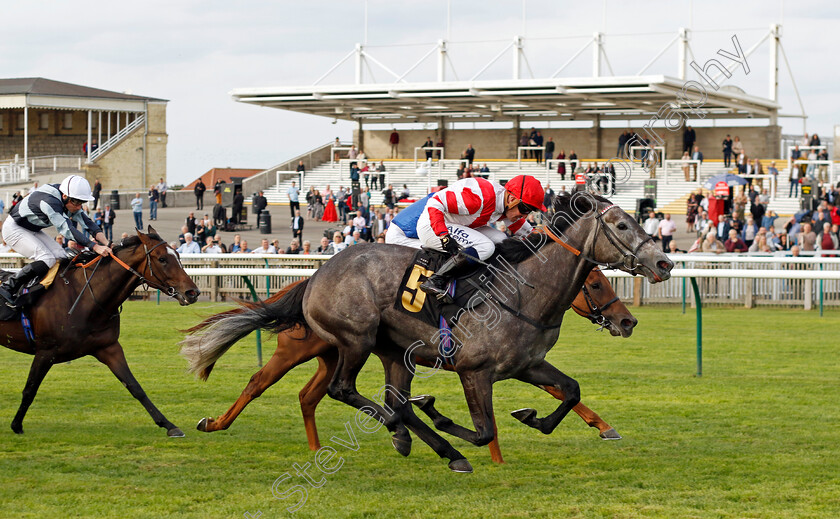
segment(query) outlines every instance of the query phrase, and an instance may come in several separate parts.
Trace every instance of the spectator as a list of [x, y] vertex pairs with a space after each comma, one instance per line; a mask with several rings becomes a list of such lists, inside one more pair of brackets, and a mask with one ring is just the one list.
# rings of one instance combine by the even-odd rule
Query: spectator
[[193, 234], [189, 232], [184, 234], [185, 243], [178, 247], [177, 252], [180, 254], [192, 254], [201, 252], [199, 245], [193, 239]]
[[[444, 148], [444, 144], [443, 137], [444, 136], [440, 135], [436, 143], [436, 146], [440, 148]], [[442, 150], [436, 150], [436, 155], [439, 160], [442, 158]]]
[[745, 244], [749, 247], [754, 243], [759, 234], [759, 227], [758, 225], [752, 216], [749, 216], [745, 225], [740, 234], [741, 239], [743, 240]]
[[816, 168], [816, 164], [813, 162], [817, 160], [817, 153], [815, 149], [811, 149], [808, 151], [807, 160], [810, 162], [807, 164], [806, 175], [807, 177], [812, 180], [816, 178], [815, 173]]
[[358, 232], [363, 237], [367, 235], [367, 231], [368, 227], [367, 222], [365, 215], [363, 206], [360, 205], [356, 217], [352, 220], [352, 224], [354, 231]]
[[389, 209], [393, 209], [395, 205], [394, 194], [393, 188], [392, 184], [388, 184], [387, 188], [382, 191], [383, 197], [383, 202], [385, 206]]
[[[744, 149], [743, 144], [740, 140], [739, 136], [735, 136], [732, 145], [732, 153], [736, 160], [736, 164], [740, 157], [744, 156]], [[740, 167], [739, 170], [740, 173]]]
[[222, 187], [223, 181], [218, 179], [214, 185], [214, 195], [216, 202], [217, 206], [222, 204]]
[[698, 194], [697, 192], [692, 192], [686, 202], [686, 232], [690, 232], [694, 229], [694, 225], [700, 210]]
[[817, 250], [836, 250], [840, 248], [840, 244], [836, 230], [834, 230], [832, 224], [825, 222], [822, 226], [822, 231], [817, 239]]
[[253, 207], [256, 213], [256, 225], [259, 226], [260, 218], [262, 212], [266, 210], [267, 206], [267, 200], [262, 190], [258, 192], [257, 196], [253, 197], [252, 202]]
[[[570, 150], [570, 153], [568, 159], [570, 161], [571, 169], [571, 174], [574, 175], [579, 166], [579, 165], [578, 157], [574, 150]], [[562, 176], [561, 179], [562, 181]]]
[[308, 255], [312, 254], [311, 247], [311, 242], [307, 240], [303, 242], [302, 248], [300, 254], [303, 255]]
[[199, 244], [206, 243], [207, 231], [203, 224], [202, 220], [198, 220], [196, 224], [195, 232], [193, 233], [195, 241]]
[[688, 125], [684, 131], [683, 136], [683, 152], [687, 151], [691, 152], [694, 147], [696, 140], [696, 134], [692, 126]]
[[252, 251], [248, 246], [247, 241], [245, 240], [241, 240], [238, 250], [231, 252], [240, 253], [251, 253]]
[[332, 255], [336, 254], [347, 247], [347, 243], [344, 243], [344, 239], [343, 235], [339, 232], [335, 232], [333, 235], [333, 241], [328, 247], [325, 254]]
[[[818, 164], [819, 177], [818, 178], [819, 182], [824, 183], [829, 181], [829, 178], [827, 174], [827, 164]], [[819, 151], [817, 158], [820, 161], [828, 161], [829, 159], [827, 149], [823, 149]]]
[[290, 243], [290, 246], [286, 249], [284, 253], [287, 254], [300, 254], [300, 243], [298, 239], [292, 239]]
[[238, 252], [240, 248], [241, 244], [241, 235], [237, 234], [236, 234], [234, 238], [234, 242], [230, 244], [229, 249], [230, 253]]
[[[93, 209], [97, 209], [99, 200], [101, 195], [102, 186], [100, 180], [97, 178], [95, 181], [92, 191], [92, 195], [94, 199], [93, 204]], [[2, 213], [2, 209], [0, 209], [0, 214]]]
[[355, 229], [352, 234], [347, 236], [344, 241], [348, 246], [356, 245], [361, 243], [362, 239], [361, 233]]
[[316, 251], [317, 254], [326, 254], [328, 249], [330, 246], [330, 240], [325, 236], [320, 239], [320, 244]]
[[113, 241], [113, 227], [116, 216], [116, 212], [112, 209], [110, 204], [106, 204], [103, 212], [102, 213], [102, 228], [103, 232], [108, 240]]
[[350, 149], [348, 152], [348, 158], [351, 160], [356, 160], [358, 156], [358, 152], [355, 146], [356, 145], [351, 145]]
[[396, 129], [392, 129], [392, 133], [391, 133], [389, 138], [390, 150], [390, 158], [395, 160], [398, 156], [399, 135]]
[[430, 148], [434, 148], [434, 144], [430, 136], [429, 137], [428, 135], [426, 140], [422, 146], [422, 148], [426, 148], [425, 151], [425, 156], [426, 160], [427, 160], [431, 159], [433, 155], [433, 150]]
[[296, 168], [296, 172], [303, 173], [305, 173], [305, 166], [302, 160], [300, 160], [299, 163]]
[[555, 197], [555, 192], [551, 189], [550, 184], [546, 184], [545, 192], [544, 196], [544, 200], [543, 205], [550, 211], [553, 205]]
[[410, 199], [410, 191], [407, 185], [408, 184], [403, 184], [403, 187], [399, 200], [408, 199]]
[[667, 252], [670, 254], [682, 253], [686, 253], [686, 251], [678, 248], [676, 241], [670, 241], [669, 244], [669, 250], [665, 252]]
[[718, 240], [715, 231], [710, 231], [706, 236], [706, 238], [701, 245], [701, 252], [708, 253], [714, 253], [718, 254], [722, 253], [726, 251], [724, 244], [719, 240]]
[[244, 197], [242, 193], [241, 188], [235, 191], [233, 198], [232, 207], [231, 222], [235, 225], [247, 222], [242, 220], [242, 215], [244, 203]]
[[712, 223], [708, 216], [708, 211], [701, 210], [698, 215], [693, 226], [693, 230], [697, 233], [698, 237], [703, 236], [711, 229]]
[[812, 251], [816, 250], [817, 236], [812, 230], [812, 227], [810, 223], [801, 223], [801, 232], [797, 233], [796, 238], [796, 243], [802, 251]]
[[264, 238], [261, 241], [261, 246], [250, 252], [257, 254], [276, 254], [277, 252], [276, 248], [270, 244], [268, 239]]
[[206, 190], [206, 186], [201, 178], [199, 178], [194, 188], [194, 194], [196, 198], [196, 210], [203, 210], [203, 200], [204, 194]]
[[[544, 146], [544, 139], [540, 131], [537, 131], [534, 138], [535, 146], [540, 147]], [[537, 162], [539, 165], [542, 161], [543, 151], [542, 149], [538, 149], [533, 151]], [[472, 163], [472, 161], [469, 162]]]
[[545, 158], [546, 162], [547, 162], [553, 159], [553, 155], [555, 150], [555, 144], [553, 140], [553, 137], [549, 137], [545, 145]]
[[658, 236], [662, 243], [663, 252], [669, 252], [669, 245], [673, 238], [673, 235], [677, 228], [676, 223], [671, 220], [671, 214], [665, 214], [665, 218], [658, 225], [657, 232]]
[[220, 238], [212, 238], [208, 237], [206, 242], [207, 244], [202, 249], [202, 253], [211, 254], [219, 254], [223, 252], [221, 246], [221, 242]]
[[730, 168], [731, 164], [731, 158], [733, 151], [733, 142], [728, 133], [722, 143], [723, 148], [724, 168]]
[[132, 208], [135, 224], [136, 229], [142, 230], [143, 226], [142, 221], [142, 200], [139, 193], [137, 193], [134, 199], [131, 200], [130, 204]]
[[304, 220], [300, 213], [299, 209], [295, 211], [295, 215], [292, 219], [290, 227], [293, 233], [293, 238], [301, 238], [304, 225]]
[[196, 220], [193, 211], [190, 211], [185, 221], [189, 233], [195, 234], [196, 224]]
[[469, 162], [467, 163], [471, 166], [472, 165], [475, 157], [475, 150], [472, 145], [473, 144], [468, 144], [468, 146], [464, 153], [464, 158]]
[[717, 239], [722, 242], [724, 240], [729, 236], [729, 232], [731, 229], [731, 221], [727, 220], [725, 215], [718, 215], [718, 222], [716, 227], [716, 231]]
[[299, 189], [295, 186], [295, 181], [291, 181], [291, 187], [287, 191], [288, 197], [290, 202], [290, 206], [291, 216], [295, 217], [296, 213], [295, 211], [300, 209], [299, 200]]
[[644, 231], [649, 235], [654, 238], [655, 241], [659, 239], [658, 234], [658, 230], [660, 221], [656, 216], [652, 209], [648, 214], [648, 218], [644, 221], [643, 226]]
[[727, 252], [737, 252], [742, 253], [748, 251], [748, 248], [742, 239], [738, 236], [738, 232], [734, 229], [730, 229], [729, 233], [729, 237], [724, 244], [725, 248]]
[[773, 251], [769, 244], [766, 236], [760, 235], [749, 247], [748, 252], [752, 253], [759, 252], [768, 253]]
[[384, 161], [381, 160], [379, 165], [376, 168], [376, 173], [371, 173], [371, 179], [370, 181], [371, 189], [379, 189], [380, 187], [384, 188], [384, 174], [385, 170]]
[[[700, 151], [698, 146], [694, 146], [693, 149], [692, 160], [699, 161], [699, 164], [702, 164], [703, 160], [703, 155]], [[695, 181], [698, 180], [698, 162], [692, 163], [692, 168], [694, 172], [693, 180]]]
[[189, 232], [187, 226], [182, 226], [181, 231], [181, 233], [178, 238], [179, 242], [179, 244], [183, 244], [186, 242], [185, 237], [185, 235]]
[[321, 221], [324, 211], [324, 205], [323, 198], [319, 190], [315, 189], [313, 197], [313, 216], [316, 221]]
[[684, 174], [685, 181], [688, 182], [690, 181], [690, 175], [691, 163], [689, 162], [691, 158], [688, 151], [684, 152], [681, 158], [682, 164], [683, 162], [682, 170]]
[[158, 184], [156, 186], [160, 196], [160, 202], [162, 209], [167, 207], [166, 201], [167, 185], [163, 178], [161, 177]]
[[156, 184], [151, 185], [148, 193], [150, 212], [150, 220], [153, 221], [157, 219], [157, 213], [160, 197]]
[[561, 181], [565, 181], [566, 169], [566, 157], [565, 150], [561, 149], [557, 157], [558, 163], [558, 169], [557, 171], [560, 176]]

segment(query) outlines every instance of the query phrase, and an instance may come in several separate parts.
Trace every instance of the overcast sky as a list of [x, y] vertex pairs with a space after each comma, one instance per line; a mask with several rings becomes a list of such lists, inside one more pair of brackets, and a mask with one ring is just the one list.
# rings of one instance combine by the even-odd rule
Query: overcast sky
[[[238, 87], [310, 85], [364, 39], [364, 1], [150, 1], [135, 3], [78, 0], [27, 2], [0, 1], [4, 21], [0, 50], [1, 77], [40, 77], [168, 100], [168, 174], [170, 183], [187, 183], [212, 167], [267, 168], [335, 138], [350, 138], [354, 124], [236, 103], [228, 93]], [[840, 3], [833, 1], [694, 1], [664, 0], [585, 2], [530, 0], [523, 1], [451, 0], [450, 55], [459, 78], [467, 80], [505, 47], [515, 34], [524, 35], [526, 57], [535, 77], [548, 77], [579, 50], [594, 31], [605, 31], [607, 54], [615, 75], [634, 75], [675, 36], [679, 27], [694, 27], [692, 46], [698, 62], [711, 58], [718, 49], [732, 50], [731, 35], [737, 34], [744, 51], [760, 39], [771, 23], [783, 23], [783, 43], [809, 118], [808, 131], [831, 137], [835, 123], [840, 124], [839, 74], [836, 53], [840, 46]], [[447, 0], [412, 2], [368, 0], [368, 42], [371, 54], [400, 74], [447, 34]], [[768, 56], [766, 43], [749, 58], [750, 76], [738, 70], [728, 82], [756, 95], [768, 96]], [[783, 114], [801, 112], [783, 60], [779, 88]], [[646, 72], [676, 76], [677, 52], [674, 46]], [[571, 77], [591, 75], [591, 53], [587, 49], [562, 75]], [[505, 56], [479, 79], [509, 78], [511, 57]], [[323, 83], [348, 84], [354, 80], [350, 61], [327, 78]], [[408, 77], [414, 81], [435, 80], [433, 58]], [[802, 133], [801, 119], [781, 119], [785, 133]], [[373, 66], [374, 80], [388, 83], [389, 75]]]

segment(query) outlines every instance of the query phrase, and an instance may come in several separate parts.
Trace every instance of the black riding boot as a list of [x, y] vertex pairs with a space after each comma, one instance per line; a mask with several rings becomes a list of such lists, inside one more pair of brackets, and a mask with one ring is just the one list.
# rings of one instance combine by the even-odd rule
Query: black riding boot
[[467, 255], [460, 253], [448, 260], [429, 278], [419, 287], [426, 293], [436, 296], [438, 300], [446, 304], [450, 304], [454, 302], [447, 292], [448, 286], [451, 280], [459, 275], [464, 273], [470, 268], [472, 263]]
[[6, 305], [16, 309], [16, 295], [20, 288], [27, 284], [31, 279], [40, 277], [46, 274], [50, 269], [44, 261], [35, 261], [26, 265], [0, 285], [0, 295], [5, 301]]

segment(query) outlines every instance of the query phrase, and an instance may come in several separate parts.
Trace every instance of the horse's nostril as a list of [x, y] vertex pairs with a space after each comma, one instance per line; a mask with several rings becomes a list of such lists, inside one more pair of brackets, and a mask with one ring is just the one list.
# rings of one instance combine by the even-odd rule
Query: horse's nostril
[[625, 329], [630, 329], [634, 328], [637, 323], [637, 320], [633, 319], [626, 318], [621, 321], [621, 326]]
[[664, 260], [662, 260], [657, 263], [657, 266], [661, 269], [666, 271], [670, 271], [673, 267], [674, 264], [672, 262]]

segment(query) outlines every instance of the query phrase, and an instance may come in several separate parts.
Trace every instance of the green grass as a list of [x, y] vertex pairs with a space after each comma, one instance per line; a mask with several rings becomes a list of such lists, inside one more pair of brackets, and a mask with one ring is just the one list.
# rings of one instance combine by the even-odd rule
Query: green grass
[[[336, 447], [345, 464], [319, 488], [309, 488], [308, 502], [294, 515], [302, 517], [786, 517], [840, 517], [839, 351], [837, 310], [820, 319], [815, 311], [720, 308], [705, 310], [704, 377], [695, 377], [695, 319], [674, 307], [647, 307], [634, 310], [641, 323], [631, 339], [612, 338], [577, 317], [568, 318], [560, 342], [547, 359], [581, 383], [582, 399], [625, 437], [619, 442], [604, 442], [573, 413], [548, 437], [524, 426], [508, 415], [509, 410], [534, 406], [544, 415], [556, 405], [546, 394], [522, 383], [506, 381], [495, 387], [495, 404], [505, 465], [492, 465], [486, 449], [451, 440], [473, 463], [475, 474], [455, 474], [417, 439], [411, 456], [404, 459], [393, 450], [385, 429], [368, 435], [357, 431], [358, 452]], [[201, 303], [192, 308], [137, 302], [124, 305], [122, 342], [134, 374], [163, 413], [187, 433], [187, 438], [169, 440], [106, 368], [90, 358], [55, 367], [47, 377], [25, 421], [25, 435], [15, 436], [8, 427], [16, 410], [31, 358], [5, 349], [0, 354], [0, 517], [178, 517], [241, 517], [261, 510], [263, 518], [290, 516], [284, 509], [293, 502], [274, 499], [271, 489], [273, 481], [288, 471], [294, 477], [279, 490], [304, 481], [293, 474], [292, 464], [312, 463], [300, 417], [296, 394], [315, 370], [314, 362], [295, 370], [248, 408], [230, 430], [206, 435], [193, 429], [199, 417], [221, 415], [236, 398], [256, 368], [253, 337], [245, 340], [224, 357], [206, 384], [184, 374], [184, 362], [177, 354], [178, 331], [220, 307]], [[457, 377], [442, 374], [415, 383], [413, 392], [436, 394], [441, 411], [466, 424], [469, 420]], [[326, 398], [318, 412], [321, 440], [327, 446], [332, 435], [346, 436], [343, 425], [355, 415], [352, 409]], [[359, 386], [369, 395], [382, 384], [381, 368], [375, 360], [365, 369]]]

